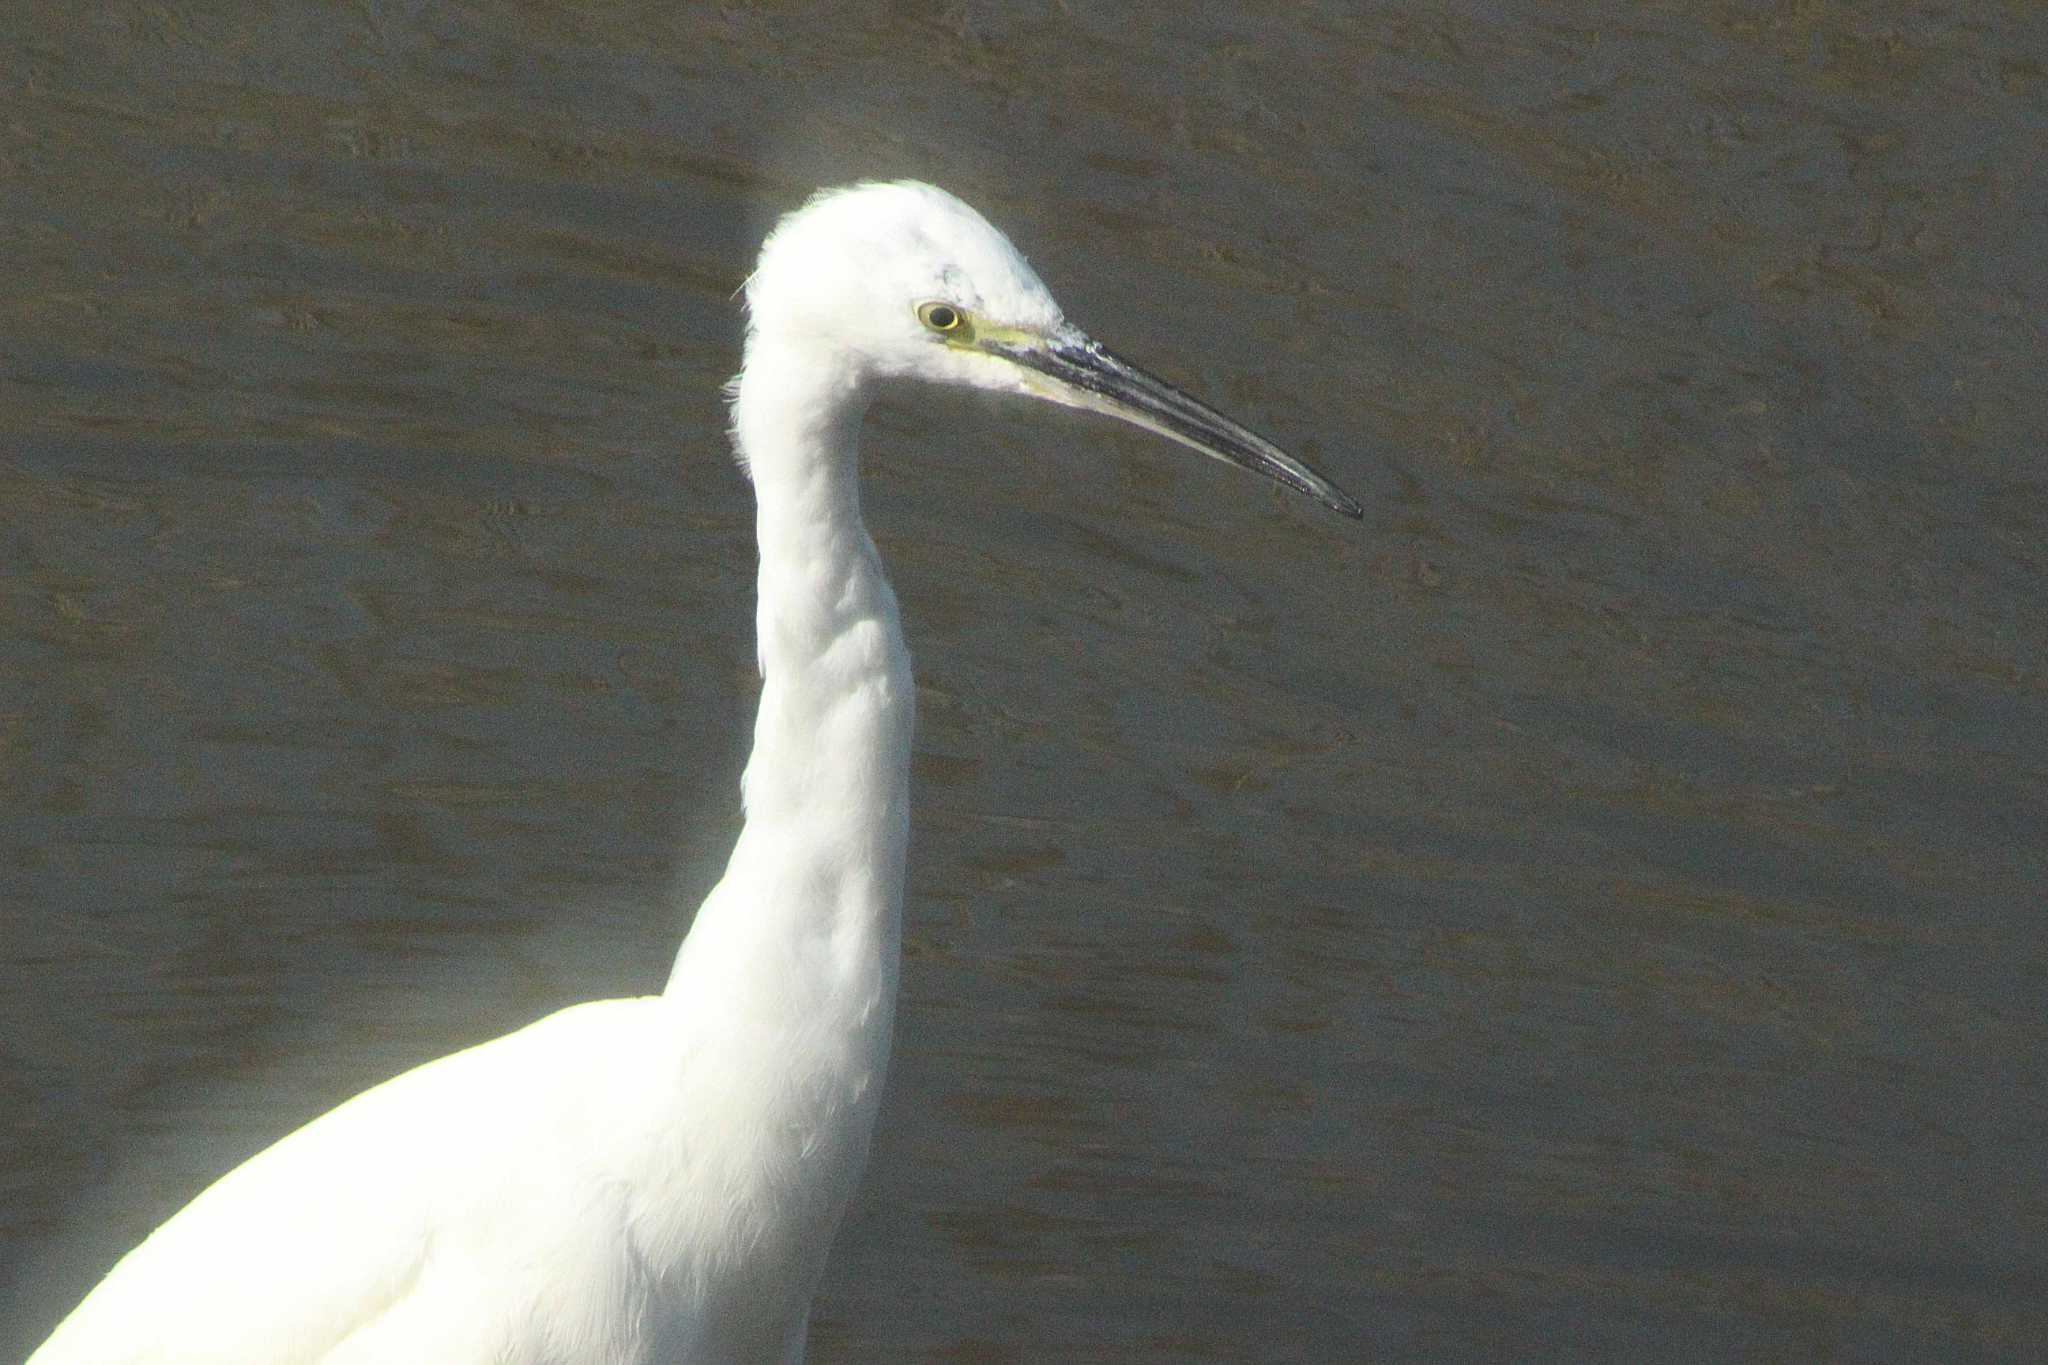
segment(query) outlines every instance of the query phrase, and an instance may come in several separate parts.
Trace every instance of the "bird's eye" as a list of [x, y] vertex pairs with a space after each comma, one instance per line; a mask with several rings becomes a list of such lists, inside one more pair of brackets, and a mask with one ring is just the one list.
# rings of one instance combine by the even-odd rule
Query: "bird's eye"
[[917, 314], [923, 325], [936, 332], [947, 333], [959, 330], [963, 323], [963, 314], [953, 306], [940, 302], [929, 302], [918, 306]]

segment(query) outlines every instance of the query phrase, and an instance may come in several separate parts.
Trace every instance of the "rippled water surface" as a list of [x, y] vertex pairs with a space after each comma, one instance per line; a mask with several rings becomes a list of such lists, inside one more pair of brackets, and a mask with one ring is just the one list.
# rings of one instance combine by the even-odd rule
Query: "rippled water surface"
[[2028, 1359], [2048, 1334], [2048, 1108], [2041, 1081], [2048, 814], [2043, 348], [2048, 289], [2048, 16], [2032, 5], [1608, 4], [1179, 6], [1152, 20], [1107, 3], [757, 7], [285, 3], [253, 11], [111, 4], [0, 20], [0, 924], [0, 1359], [21, 1356], [118, 1254], [225, 1168], [370, 1082], [578, 999], [652, 990], [732, 836], [752, 697], [750, 495], [726, 450], [717, 385], [737, 364], [737, 288], [765, 226], [819, 183], [912, 174], [953, 187], [1009, 230], [1083, 326], [1289, 443], [1368, 501], [1362, 528], [1150, 439], [1051, 411], [911, 391], [869, 419], [869, 506], [920, 665], [916, 814], [900, 1044], [874, 1160], [813, 1318], [817, 1360]]

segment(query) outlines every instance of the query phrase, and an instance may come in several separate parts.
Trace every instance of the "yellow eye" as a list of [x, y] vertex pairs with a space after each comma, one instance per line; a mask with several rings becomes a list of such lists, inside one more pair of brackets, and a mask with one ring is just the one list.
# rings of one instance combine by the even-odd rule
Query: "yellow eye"
[[946, 333], [958, 331], [964, 325], [964, 315], [956, 308], [943, 302], [930, 302], [917, 306], [917, 316], [924, 325], [935, 332]]

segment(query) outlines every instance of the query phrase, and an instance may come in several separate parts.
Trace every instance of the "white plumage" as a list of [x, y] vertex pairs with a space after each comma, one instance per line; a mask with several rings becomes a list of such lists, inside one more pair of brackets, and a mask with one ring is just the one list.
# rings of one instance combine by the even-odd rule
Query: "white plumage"
[[663, 996], [576, 1005], [512, 1034], [420, 1067], [348, 1101], [221, 1178], [121, 1261], [32, 1358], [32, 1365], [433, 1362], [437, 1365], [590, 1365], [801, 1361], [813, 1288], [867, 1155], [889, 1052], [898, 976], [913, 688], [895, 601], [860, 515], [855, 447], [860, 417], [877, 382], [911, 377], [1035, 395], [1111, 413], [1307, 492], [1353, 517], [1358, 504], [1260, 438], [1112, 356], [1071, 327], [1021, 255], [972, 209], [934, 187], [903, 182], [824, 193], [777, 225], [747, 286], [750, 320], [744, 369], [733, 386], [733, 430], [758, 500], [760, 707], [743, 785], [746, 821], [724, 876], [697, 913]]

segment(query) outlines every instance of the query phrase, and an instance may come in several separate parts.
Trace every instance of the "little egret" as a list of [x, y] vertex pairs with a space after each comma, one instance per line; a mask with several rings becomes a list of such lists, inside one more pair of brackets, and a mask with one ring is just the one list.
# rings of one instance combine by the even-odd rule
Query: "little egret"
[[813, 1290], [868, 1151], [888, 1056], [898, 981], [913, 685], [896, 603], [859, 511], [855, 436], [877, 385], [912, 378], [1034, 396], [1111, 415], [1301, 491], [1354, 518], [1360, 504], [1271, 443], [1110, 353], [1071, 325], [1022, 256], [972, 208], [931, 185], [903, 182], [824, 191], [776, 225], [745, 288], [749, 317], [743, 369], [731, 388], [732, 433], [757, 497], [759, 710], [742, 785], [745, 822], [724, 875], [694, 917], [663, 995], [574, 1005], [504, 1037], [424, 1065], [353, 1098], [225, 1175], [124, 1257], [32, 1358], [32, 1365], [122, 1365], [126, 1362], [532, 1365], [801, 1361]]

